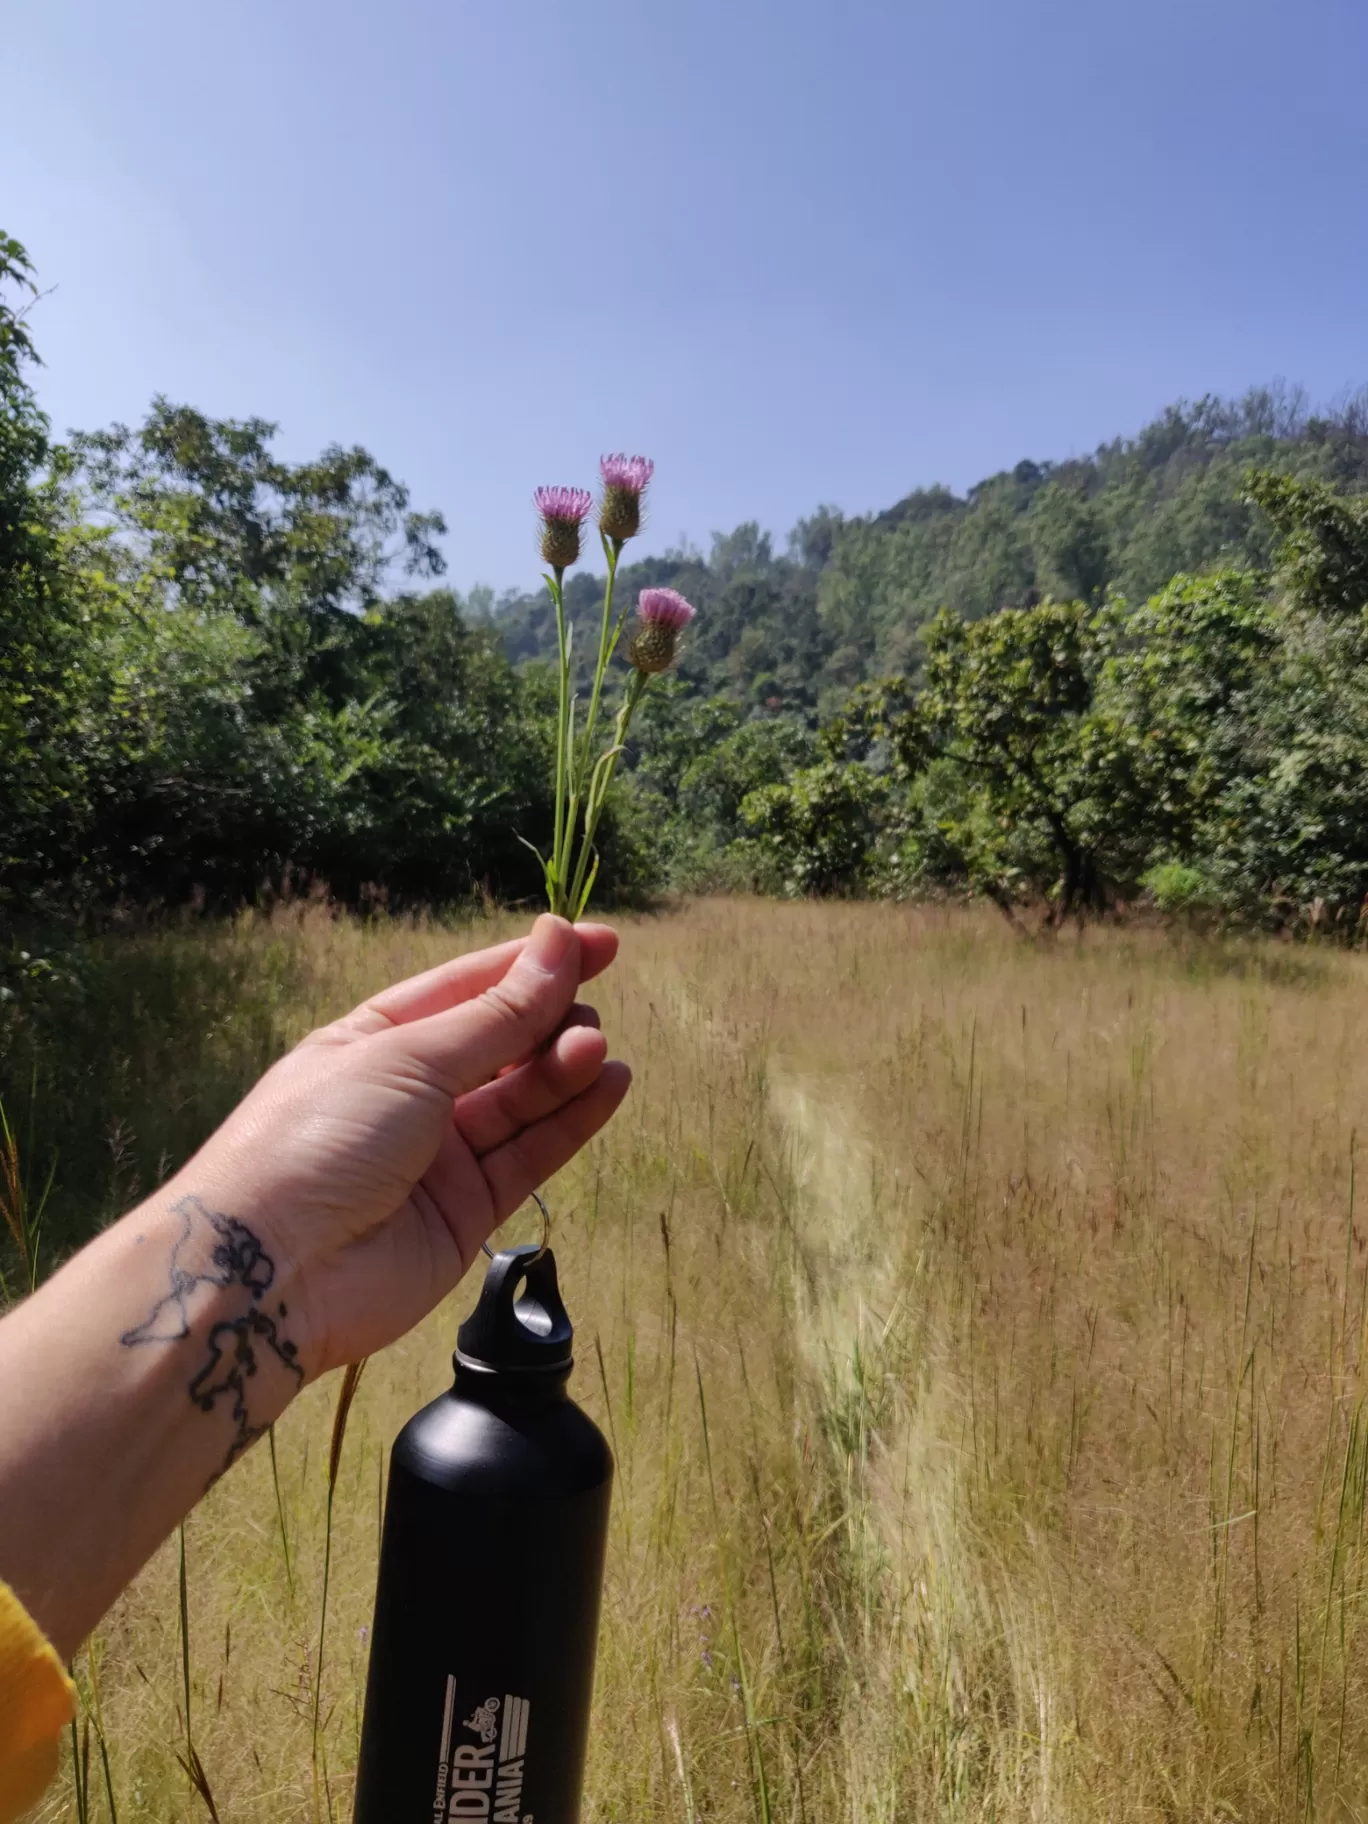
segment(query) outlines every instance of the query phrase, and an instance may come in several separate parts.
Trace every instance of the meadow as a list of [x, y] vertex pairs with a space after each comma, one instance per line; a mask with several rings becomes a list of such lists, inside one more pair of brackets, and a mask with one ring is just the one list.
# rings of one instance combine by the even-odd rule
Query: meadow
[[[892, 1824], [915, 1820], [1348, 1819], [1368, 1815], [1367, 1486], [1368, 1229], [1355, 1213], [1356, 1130], [1368, 1105], [1368, 963], [1339, 951], [1105, 928], [1022, 941], [994, 912], [716, 899], [622, 922], [623, 957], [593, 998], [636, 1086], [614, 1127], [549, 1188], [562, 1281], [578, 1332], [573, 1392], [612, 1438], [618, 1469], [584, 1818], [766, 1824]], [[186, 1524], [100, 1628], [76, 1667], [84, 1704], [73, 1753], [39, 1819], [301, 1824], [348, 1819], [388, 1443], [408, 1414], [443, 1389], [470, 1287], [364, 1372], [330, 1479], [336, 1376], [311, 1389]], [[92, 941], [35, 988], [35, 1014], [0, 1022], [12, 1125], [34, 1186], [58, 1163], [44, 1224], [52, 1245], [144, 1191], [282, 1047], [385, 981], [505, 933], [507, 919], [460, 926], [347, 919], [310, 907]]]

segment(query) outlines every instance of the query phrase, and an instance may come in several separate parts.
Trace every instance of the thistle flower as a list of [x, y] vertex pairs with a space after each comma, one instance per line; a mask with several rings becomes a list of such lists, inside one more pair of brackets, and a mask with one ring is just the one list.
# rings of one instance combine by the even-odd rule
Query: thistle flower
[[570, 659], [570, 631], [565, 612], [564, 567], [578, 559], [583, 522], [593, 503], [584, 491], [566, 488], [539, 488], [534, 499], [542, 521], [542, 552], [554, 571], [545, 578], [555, 612], [559, 662], [553, 841], [550, 855], [541, 857], [550, 910], [573, 921], [585, 914], [601, 862], [594, 840], [634, 714], [654, 675], [667, 671], [677, 653], [680, 634], [694, 617], [694, 608], [673, 589], [646, 589], [640, 595], [628, 645], [631, 666], [606, 746], [599, 730], [605, 684], [624, 629], [625, 614], [613, 607], [622, 543], [640, 529], [642, 497], [655, 468], [648, 458], [617, 453], [601, 457], [602, 492], [599, 515], [607, 566], [598, 631], [598, 648], [587, 709], [577, 718]]
[[600, 528], [606, 537], [621, 542], [638, 534], [641, 521], [641, 498], [653, 474], [654, 464], [649, 458], [615, 453], [601, 457], [600, 468], [604, 491], [599, 517]]
[[648, 588], [640, 593], [636, 611], [637, 622], [628, 651], [629, 662], [640, 672], [647, 675], [666, 671], [675, 660], [681, 631], [694, 619], [695, 609], [678, 592], [667, 588]]
[[534, 493], [534, 503], [542, 520], [540, 547], [544, 562], [561, 571], [577, 562], [580, 555], [581, 528], [592, 507], [592, 497], [588, 490], [562, 486], [543, 486]]

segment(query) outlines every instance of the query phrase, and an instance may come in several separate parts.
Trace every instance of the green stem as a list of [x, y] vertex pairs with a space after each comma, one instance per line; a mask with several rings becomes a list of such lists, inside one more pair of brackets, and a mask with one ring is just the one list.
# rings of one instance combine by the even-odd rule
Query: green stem
[[547, 579], [555, 608], [558, 640], [559, 673], [554, 835], [552, 851], [552, 865], [547, 882], [548, 897], [551, 911], [556, 914], [563, 910], [562, 868], [568, 788], [566, 773], [569, 696], [569, 657], [567, 649], [563, 594], [563, 569], [556, 566], [554, 579]]
[[[612, 613], [617, 569], [623, 541], [609, 538], [600, 533], [607, 573], [601, 618], [599, 646], [587, 717], [578, 746], [580, 752], [570, 754], [572, 775], [565, 840], [564, 864], [560, 872], [560, 880], [568, 881], [574, 860], [580, 808], [580, 784], [588, 771], [607, 667], [617, 642]], [[585, 804], [586, 827], [575, 872], [577, 879], [582, 879], [586, 866], [590, 836], [588, 822], [592, 785]], [[572, 921], [576, 918], [579, 893], [577, 889], [570, 893], [562, 911]]]
[[190, 1651], [188, 1633], [188, 1587], [185, 1529], [183, 1521], [178, 1529], [178, 1590], [180, 1647], [187, 1758], [193, 1760], [193, 1741], [191, 1723]]
[[590, 790], [586, 804], [584, 836], [576, 868], [570, 899], [572, 919], [577, 919], [585, 909], [581, 899], [586, 899], [585, 878], [593, 852], [593, 839], [633, 715], [648, 681], [647, 674], [634, 669], [617, 718], [613, 745], [600, 758], [591, 777]]
[[[69, 1726], [72, 1746], [74, 1794], [77, 1814], [77, 1824], [88, 1824], [88, 1736], [87, 1741], [87, 1752], [83, 1762], [81, 1739], [78, 1728], [76, 1711], [74, 1707]], [[75, 1683], [74, 1661], [68, 1664], [68, 1674]]]
[[268, 1429], [269, 1451], [270, 1464], [288, 1588], [292, 1601], [294, 1596], [294, 1582], [287, 1526], [279, 1477], [275, 1430], [273, 1423]]
[[610, 632], [616, 573], [623, 541], [609, 539], [600, 534], [607, 565], [607, 575], [601, 621], [599, 649], [589, 711], [583, 735], [586, 762], [591, 747], [596, 726], [603, 681], [611, 651]]
[[328, 1603], [329, 1595], [335, 1481], [330, 1480], [327, 1501], [325, 1525], [325, 1544], [318, 1646], [313, 1697], [312, 1734], [313, 1813], [315, 1824], [319, 1824], [320, 1815], [319, 1798], [319, 1768], [321, 1717], [321, 1704]]

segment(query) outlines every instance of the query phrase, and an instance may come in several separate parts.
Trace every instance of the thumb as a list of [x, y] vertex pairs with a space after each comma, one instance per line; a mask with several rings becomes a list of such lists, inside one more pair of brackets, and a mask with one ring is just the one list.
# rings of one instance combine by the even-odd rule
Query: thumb
[[452, 1099], [488, 1082], [502, 1069], [523, 1059], [554, 1031], [572, 1005], [581, 979], [580, 945], [572, 924], [561, 918], [543, 914], [503, 977], [475, 998], [456, 1007], [375, 1036], [369, 1044], [390, 1051], [401, 1068], [417, 1072]]

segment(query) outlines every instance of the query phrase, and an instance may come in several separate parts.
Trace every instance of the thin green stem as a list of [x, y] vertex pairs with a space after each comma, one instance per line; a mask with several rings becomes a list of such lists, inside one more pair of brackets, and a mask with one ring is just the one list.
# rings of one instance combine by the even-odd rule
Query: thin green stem
[[576, 919], [582, 915], [587, 899], [585, 880], [593, 854], [593, 840], [617, 765], [623, 751], [630, 722], [648, 681], [647, 674], [634, 669], [617, 718], [613, 745], [598, 759], [591, 777], [589, 794], [586, 802], [584, 834], [570, 895], [571, 917]]
[[[69, 1725], [72, 1746], [74, 1795], [77, 1815], [77, 1824], [88, 1824], [89, 1813], [88, 1802], [88, 1772], [89, 1768], [88, 1725], [85, 1740], [85, 1755], [82, 1754], [82, 1738], [78, 1729], [77, 1716], [74, 1708]], [[68, 1664], [68, 1674], [75, 1683], [74, 1661]]]
[[269, 1453], [273, 1486], [288, 1588], [292, 1601], [294, 1596], [294, 1580], [288, 1534], [278, 1467], [275, 1428], [273, 1423], [268, 1429]]
[[325, 1543], [318, 1646], [313, 1692], [312, 1739], [313, 1806], [314, 1824], [318, 1824], [321, 1816], [319, 1802], [319, 1772], [322, 1692], [327, 1615], [330, 1581], [334, 1496], [335, 1484], [330, 1480], [327, 1498], [325, 1525]]
[[603, 681], [614, 642], [610, 640], [610, 629], [612, 625], [612, 609], [617, 569], [623, 541], [610, 539], [600, 534], [607, 565], [607, 574], [601, 620], [599, 648], [588, 715], [583, 733], [583, 739], [586, 763], [596, 727]]
[[100, 1751], [104, 1784], [110, 1824], [118, 1824], [118, 1813], [104, 1727], [96, 1651], [93, 1644], [87, 1647], [87, 1670], [91, 1689], [97, 1742]]
[[[589, 767], [607, 667], [616, 643], [616, 634], [612, 614], [617, 569], [623, 542], [600, 534], [607, 570], [601, 618], [599, 645], [587, 716], [578, 744], [570, 737], [567, 744], [571, 775], [563, 864], [559, 873], [560, 880], [568, 884], [573, 869], [576, 879], [581, 881], [588, 862], [590, 803], [585, 803], [586, 828], [581, 842], [578, 865], [575, 861], [581, 798], [581, 786]], [[573, 921], [578, 915], [579, 892], [578, 888], [569, 892], [561, 909]], [[588, 797], [592, 799], [592, 776]]]
[[569, 691], [569, 671], [563, 591], [563, 568], [556, 567], [554, 577], [547, 579], [556, 614], [559, 668], [554, 837], [552, 851], [552, 863], [547, 880], [548, 898], [552, 912], [562, 912], [561, 870], [563, 855], [568, 791], [567, 770], [567, 754]]
[[191, 1718], [191, 1690], [187, 1571], [185, 1527], [183, 1521], [178, 1529], [178, 1592], [180, 1649], [187, 1761], [193, 1763], [195, 1757]]

